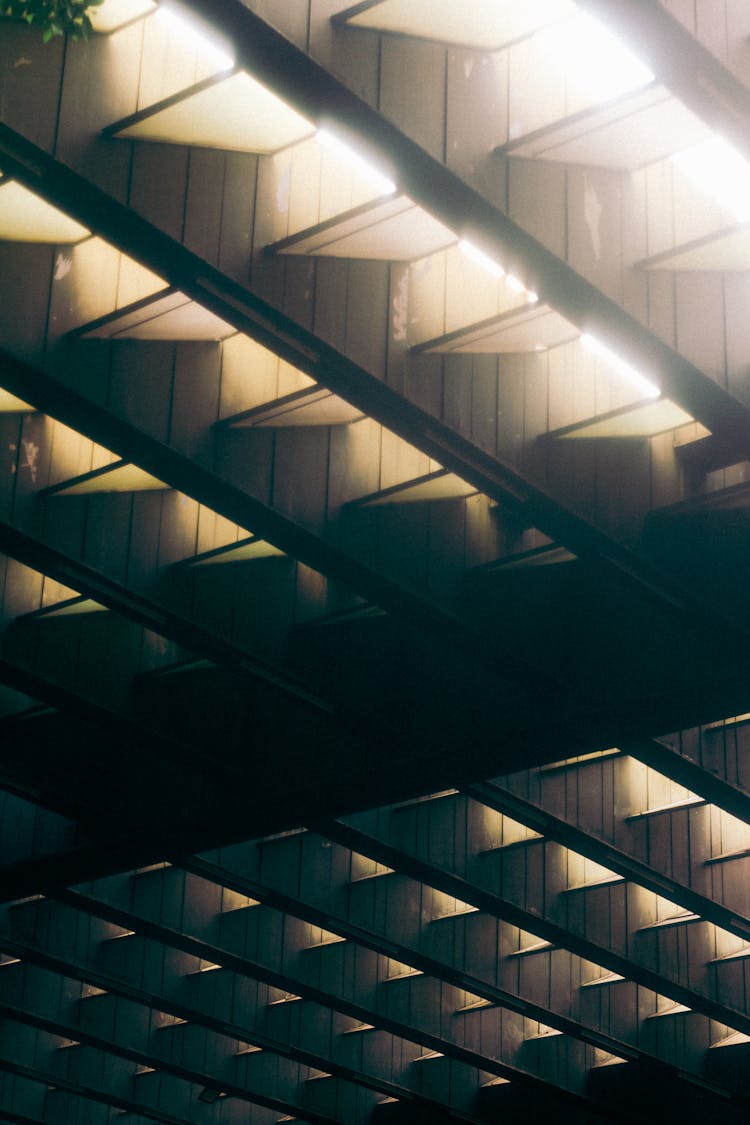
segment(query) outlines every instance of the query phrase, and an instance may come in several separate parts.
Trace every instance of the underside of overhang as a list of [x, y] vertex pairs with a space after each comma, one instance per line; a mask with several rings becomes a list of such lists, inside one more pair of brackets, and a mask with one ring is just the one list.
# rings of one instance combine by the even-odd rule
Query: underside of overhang
[[185, 8], [104, 0], [89, 40], [76, 43], [0, 15], [0, 450], [0, 569], [3, 595], [0, 631], [0, 1122], [194, 1125], [496, 1121], [745, 1120], [747, 1113], [750, 791], [746, 761], [750, 702], [748, 286], [750, 22], [738, 3], [498, 3], [395, 0], [194, 1]]

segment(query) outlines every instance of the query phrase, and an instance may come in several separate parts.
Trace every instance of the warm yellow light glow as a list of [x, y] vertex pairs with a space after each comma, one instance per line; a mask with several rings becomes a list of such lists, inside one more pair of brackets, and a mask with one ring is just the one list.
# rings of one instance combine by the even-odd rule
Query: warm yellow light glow
[[534, 158], [566, 163], [626, 170], [635, 170], [698, 142], [706, 136], [707, 130], [695, 115], [662, 87], [652, 84], [614, 102], [592, 103], [584, 96], [584, 114], [575, 112], [576, 99], [568, 108], [568, 114], [536, 130], [514, 137], [506, 148], [514, 156]]
[[311, 926], [310, 943], [302, 948], [307, 949], [316, 949], [346, 941], [345, 937], [320, 927]]
[[194, 566], [204, 566], [247, 561], [283, 556], [284, 552], [264, 540], [253, 537], [215, 550], [192, 560], [186, 560]]
[[422, 971], [397, 960], [393, 958], [386, 958], [386, 974], [384, 979], [388, 981], [397, 980], [412, 976], [423, 975]]
[[451, 788], [424, 795], [419, 797], [409, 799], [392, 805], [391, 809], [407, 809], [447, 797], [457, 795], [460, 791], [455, 788]]
[[594, 751], [543, 765], [540, 767], [542, 772], [566, 768], [591, 761], [595, 761], [615, 756], [619, 756], [621, 752], [616, 746], [599, 751]]
[[107, 923], [106, 926], [107, 933], [106, 940], [113, 941], [135, 936], [135, 931], [120, 926], [115, 923]]
[[515, 275], [507, 274], [505, 278], [505, 284], [514, 292], [524, 295], [529, 303], [533, 304], [538, 302], [538, 295], [534, 291], [527, 289], [525, 285]]
[[289, 236], [270, 247], [275, 253], [300, 255], [305, 254], [373, 260], [414, 260], [436, 252], [457, 241], [454, 233], [406, 196], [392, 196], [384, 198], [380, 192], [377, 197], [346, 212]]
[[94, 30], [99, 33], [108, 33], [147, 14], [153, 12], [156, 6], [153, 0], [104, 0], [100, 4], [89, 9], [88, 14]]
[[695, 805], [701, 805], [706, 804], [705, 799], [698, 795], [689, 793], [686, 797], [660, 803], [650, 804], [645, 808], [628, 815], [625, 820], [634, 820], [662, 813], [685, 809]]
[[597, 20], [587, 14], [579, 13], [570, 18], [542, 29], [535, 37], [551, 66], [563, 71], [569, 81], [580, 88], [592, 101], [601, 101], [617, 97], [654, 81], [654, 74], [626, 48]]
[[316, 141], [327, 150], [345, 161], [359, 173], [369, 180], [373, 188], [383, 195], [392, 193], [397, 190], [395, 183], [377, 169], [366, 159], [356, 152], [347, 144], [337, 137], [328, 128], [320, 128], [316, 134]]
[[729, 716], [721, 720], [704, 725], [704, 730], [712, 730], [741, 724], [750, 721], [750, 712], [733, 716]]
[[648, 437], [688, 424], [692, 421], [692, 416], [669, 399], [653, 399], [647, 403], [636, 403], [633, 407], [618, 411], [598, 419], [588, 420], [581, 424], [572, 426], [556, 436], [558, 440], [582, 440], [603, 438]]
[[532, 1029], [530, 1034], [524, 1036], [524, 1040], [529, 1040], [559, 1036], [564, 1033], [560, 1030], [540, 1022], [530, 1021]]
[[189, 48], [198, 49], [206, 62], [215, 67], [217, 72], [230, 69], [234, 66], [234, 56], [225, 40], [219, 41], [218, 37], [206, 33], [206, 28], [189, 15], [184, 9], [170, 5], [159, 5], [156, 15], [158, 19], [166, 24], [171, 38]]
[[54, 490], [55, 495], [64, 496], [112, 492], [127, 492], [168, 489], [170, 486], [136, 466], [129, 463], [119, 462], [110, 467], [95, 471]]
[[610, 869], [579, 853], [566, 849], [565, 851], [568, 867], [567, 890], [572, 890], [590, 886], [595, 886], [610, 882], [621, 881], [622, 877]]
[[484, 269], [492, 276], [499, 278], [503, 277], [505, 272], [502, 266], [468, 240], [462, 239], [459, 243], [459, 248], [465, 256], [479, 265]]
[[359, 853], [352, 851], [351, 856], [350, 883], [363, 882], [386, 875], [393, 874], [394, 869], [387, 866]]
[[740, 1032], [732, 1032], [731, 1034], [711, 1043], [710, 1046], [711, 1049], [743, 1045], [750, 1042], [750, 1037], [744, 1033]]
[[337, 425], [349, 423], [363, 417], [362, 412], [326, 389], [313, 385], [264, 405], [253, 408], [247, 414], [228, 423], [232, 428], [263, 427], [277, 428]]
[[532, 304], [538, 301], [538, 294], [528, 289], [521, 280], [512, 274], [507, 274], [502, 265], [467, 239], [461, 239], [458, 244], [460, 251], [469, 259], [477, 264], [489, 274], [497, 279], [504, 278], [506, 284], [511, 291], [520, 295], [524, 295], [527, 301]]
[[738, 222], [750, 222], [750, 164], [734, 147], [717, 135], [671, 156], [671, 160], [701, 191], [711, 196], [723, 207], [730, 211]]
[[28, 403], [5, 390], [0, 389], [0, 413], [19, 413], [34, 412], [36, 408]]
[[92, 599], [80, 596], [72, 599], [65, 600], [57, 606], [51, 606], [49, 609], [45, 608], [39, 616], [47, 619], [68, 616], [75, 616], [93, 613], [106, 612], [107, 607]]
[[454, 0], [411, 0], [405, 5], [402, 0], [382, 0], [382, 2], [359, 12], [353, 12], [346, 22], [354, 26], [367, 27], [488, 50], [496, 49], [535, 30], [550, 21], [571, 13], [576, 10], [570, 0], [524, 0], [523, 4], [512, 0], [471, 0], [462, 4]]
[[591, 988], [604, 986], [615, 983], [624, 979], [623, 975], [604, 970], [598, 967], [599, 975], [587, 980], [581, 981], [581, 988]]
[[516, 949], [508, 951], [507, 957], [518, 957], [547, 951], [555, 948], [550, 941], [543, 939], [539, 939], [534, 935], [527, 933], [523, 931], [519, 931], [519, 940], [522, 944]]
[[431, 921], [435, 921], [454, 918], [464, 914], [477, 912], [478, 908], [454, 896], [445, 893], [433, 888], [431, 892], [432, 902]]
[[234, 334], [236, 329], [203, 306], [177, 291], [169, 290], [163, 293], [154, 294], [152, 298], [139, 300], [106, 315], [79, 330], [82, 338], [124, 338], [162, 340], [196, 340], [217, 341]]
[[259, 905], [259, 900], [254, 899], [233, 890], [227, 887], [222, 887], [222, 893], [221, 912], [224, 913], [251, 908]]
[[89, 230], [18, 183], [12, 180], [5, 180], [0, 185], [0, 240], [39, 243], [75, 243], [89, 236]]
[[524, 842], [532, 840], [541, 839], [540, 833], [517, 821], [505, 814], [501, 814], [501, 822], [500, 841], [497, 847], [507, 847]]
[[463, 497], [474, 494], [478, 491], [475, 487], [454, 474], [440, 470], [432, 474], [395, 486], [391, 489], [363, 498], [361, 504], [369, 507], [411, 503], [426, 502]]
[[544, 351], [548, 348], [577, 339], [579, 335], [578, 330], [561, 316], [544, 305], [536, 306], [529, 304], [514, 308], [476, 324], [471, 324], [420, 346], [429, 352], [480, 354], [525, 353]]
[[604, 360], [615, 372], [646, 397], [658, 397], [661, 393], [659, 388], [629, 364], [592, 336], [588, 334], [583, 334], [580, 339], [584, 346], [598, 357]]
[[243, 152], [270, 153], [310, 135], [313, 131], [312, 124], [251, 76], [242, 71], [190, 87], [179, 98], [168, 98], [132, 118], [127, 119], [113, 133], [119, 137], [185, 144]]
[[723, 929], [715, 928], [715, 951], [717, 960], [725, 959], [738, 959], [750, 955], [750, 944], [737, 935], [732, 934]]
[[345, 1035], [360, 1033], [374, 1029], [374, 1025], [363, 1022], [354, 1022], [351, 1026], [344, 1028], [341, 1033]]

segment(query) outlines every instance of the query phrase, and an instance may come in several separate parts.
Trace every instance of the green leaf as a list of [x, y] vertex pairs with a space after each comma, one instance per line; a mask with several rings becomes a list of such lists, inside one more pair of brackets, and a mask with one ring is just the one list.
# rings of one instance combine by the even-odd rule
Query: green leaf
[[28, 24], [42, 28], [42, 38], [45, 43], [57, 36], [68, 34], [73, 39], [79, 40], [88, 38], [93, 29], [88, 10], [101, 4], [104, 0], [0, 0], [0, 15], [23, 20]]

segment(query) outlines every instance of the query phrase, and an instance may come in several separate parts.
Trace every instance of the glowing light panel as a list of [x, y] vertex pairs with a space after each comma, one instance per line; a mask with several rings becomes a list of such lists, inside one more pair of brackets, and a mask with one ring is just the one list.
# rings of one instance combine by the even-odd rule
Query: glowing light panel
[[726, 141], [716, 135], [672, 156], [672, 163], [691, 180], [698, 189], [713, 197], [720, 205], [730, 211], [739, 222], [750, 222], [750, 163]]
[[217, 72], [230, 69], [234, 66], [235, 60], [233, 54], [229, 53], [226, 42], [219, 42], [206, 33], [205, 28], [183, 11], [170, 6], [159, 5], [155, 16], [167, 25], [171, 37], [184, 43], [186, 47], [199, 50], [206, 63], [216, 67]]
[[459, 248], [464, 255], [477, 264], [493, 277], [505, 279], [505, 284], [514, 292], [525, 297], [530, 304], [537, 303], [539, 299], [537, 293], [527, 288], [522, 281], [512, 274], [508, 274], [500, 264], [469, 241], [462, 238], [459, 242]]
[[370, 181], [374, 190], [383, 195], [397, 191], [396, 184], [378, 170], [367, 160], [327, 129], [321, 127], [316, 134], [316, 140], [328, 151], [339, 157]]
[[505, 272], [502, 266], [496, 262], [468, 240], [463, 239], [459, 243], [459, 247], [463, 254], [471, 260], [475, 262], [493, 276], [499, 278], [503, 277]]
[[171, 97], [123, 121], [114, 131], [115, 136], [248, 152], [269, 153], [312, 134], [313, 126], [254, 78], [242, 71], [216, 80], [215, 76], [185, 91], [178, 97]]
[[168, 485], [133, 464], [122, 462], [116, 462], [114, 464], [73, 479], [70, 483], [49, 490], [59, 496], [64, 496], [114, 492], [131, 492], [169, 489]]
[[645, 398], [658, 397], [661, 393], [659, 388], [629, 364], [592, 336], [588, 334], [583, 334], [580, 339], [586, 348], [604, 361], [619, 375], [631, 385], [642, 393]]
[[536, 40], [548, 57], [550, 64], [563, 71], [577, 87], [595, 101], [602, 101], [617, 97], [654, 81], [654, 74], [626, 48], [599, 21], [588, 15], [581, 13], [537, 32]]
[[89, 236], [90, 232], [83, 226], [12, 179], [0, 183], [0, 240], [55, 244], [75, 243]]
[[104, 0], [98, 5], [90, 9], [88, 13], [94, 31], [101, 33], [108, 33], [153, 11], [155, 7], [153, 0]]
[[34, 412], [36, 408], [24, 400], [23, 400], [3, 389], [0, 389], [0, 413], [19, 413]]
[[407, 5], [400, 0], [381, 0], [383, 1], [362, 11], [354, 10], [344, 19], [351, 25], [371, 28], [491, 50], [530, 33], [546, 23], [576, 10], [570, 0], [524, 0], [523, 4], [510, 0], [473, 0], [469, 3], [460, 4], [453, 0], [411, 0]]

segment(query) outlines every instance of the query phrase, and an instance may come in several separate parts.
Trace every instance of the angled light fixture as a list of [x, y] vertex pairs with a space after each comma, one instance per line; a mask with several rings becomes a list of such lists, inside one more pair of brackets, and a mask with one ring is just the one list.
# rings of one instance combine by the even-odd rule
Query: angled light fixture
[[499, 263], [467, 239], [461, 239], [458, 244], [459, 248], [464, 255], [478, 265], [492, 276], [499, 279], [504, 277], [506, 286], [517, 294], [525, 296], [527, 301], [532, 304], [538, 302], [538, 295], [533, 291], [527, 288], [521, 280], [512, 274], [508, 274]]
[[156, 17], [167, 25], [171, 35], [186, 46], [199, 50], [206, 64], [216, 67], [216, 72], [232, 69], [235, 64], [235, 59], [229, 48], [229, 44], [223, 39], [219, 40], [218, 35], [212, 35], [211, 31], [183, 8], [169, 4], [160, 4], [156, 12]]
[[502, 278], [505, 272], [502, 266], [468, 240], [463, 239], [459, 241], [459, 248], [465, 256], [479, 265], [487, 272], [491, 275], [497, 278]]
[[525, 285], [514, 275], [510, 274], [506, 274], [505, 281], [506, 285], [513, 291], [519, 294], [523, 294], [529, 303], [533, 304], [538, 302], [538, 294], [531, 290], [527, 289]]
[[568, 19], [552, 24], [538, 32], [535, 38], [555, 68], [563, 71], [568, 78], [594, 101], [604, 101], [620, 96], [654, 81], [654, 74], [600, 22], [587, 14], [579, 13]]
[[319, 128], [314, 139], [327, 150], [343, 160], [354, 170], [371, 182], [373, 189], [384, 195], [392, 193], [397, 190], [396, 184], [327, 128]]
[[721, 137], [713, 136], [670, 157], [672, 163], [692, 181], [698, 189], [710, 195], [723, 207], [730, 211], [738, 222], [750, 222], [750, 164], [737, 150]]
[[96, 6], [90, 9], [88, 13], [94, 32], [109, 33], [122, 26], [153, 12], [155, 5], [152, 0], [104, 0]]
[[581, 339], [582, 344], [591, 352], [606, 362], [612, 369], [635, 389], [639, 390], [645, 398], [656, 398], [662, 393], [657, 386], [597, 339], [589, 334], [582, 334]]
[[204, 1087], [198, 1095], [198, 1100], [207, 1104], [213, 1104], [220, 1099], [227, 1096], [224, 1092], [218, 1089], [209, 1087]]

